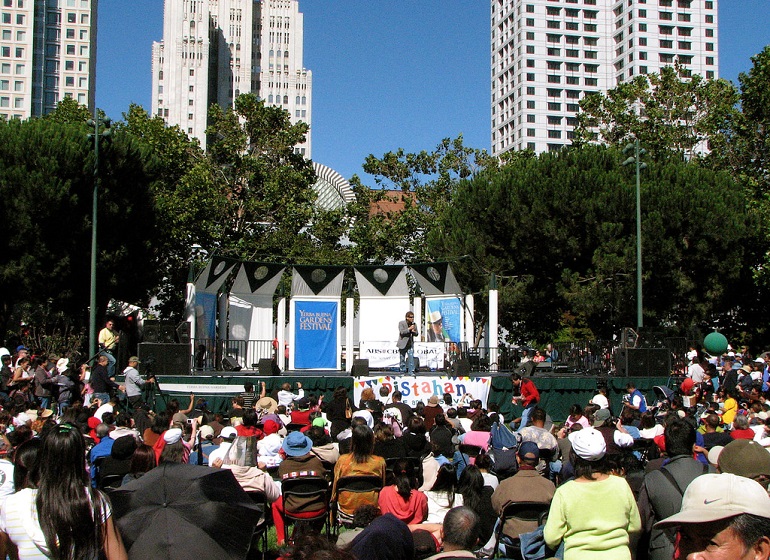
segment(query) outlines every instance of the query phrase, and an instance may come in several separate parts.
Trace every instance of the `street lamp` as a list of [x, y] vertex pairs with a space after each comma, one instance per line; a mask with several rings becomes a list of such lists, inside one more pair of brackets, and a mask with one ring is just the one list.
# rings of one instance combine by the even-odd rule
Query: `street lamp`
[[89, 354], [92, 356], [96, 354], [97, 347], [96, 334], [96, 270], [97, 238], [98, 198], [99, 174], [99, 149], [100, 139], [110, 137], [110, 132], [111, 119], [107, 117], [101, 117], [97, 108], [94, 108], [94, 118], [87, 121], [87, 125], [93, 128], [93, 133], [88, 133], [88, 139], [94, 141], [94, 179], [92, 209], [92, 232], [90, 278], [89, 336]]
[[641, 156], [646, 155], [646, 150], [642, 148], [640, 150], [639, 140], [635, 139], [633, 143], [627, 145], [622, 152], [626, 155], [632, 154], [623, 163], [624, 167], [633, 163], [636, 164], [636, 222], [637, 254], [637, 328], [641, 329], [643, 325], [642, 275], [642, 248], [641, 225], [640, 184], [640, 171], [648, 166], [645, 163], [640, 161]]

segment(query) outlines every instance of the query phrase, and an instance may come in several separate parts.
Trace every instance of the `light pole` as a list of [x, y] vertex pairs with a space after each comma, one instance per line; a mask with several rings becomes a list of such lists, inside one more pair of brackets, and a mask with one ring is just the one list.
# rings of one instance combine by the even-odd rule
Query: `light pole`
[[641, 225], [640, 183], [640, 171], [648, 166], [639, 159], [646, 153], [646, 149], [640, 148], [639, 140], [635, 139], [634, 143], [628, 144], [622, 152], [626, 155], [633, 152], [623, 163], [624, 166], [636, 163], [636, 234], [637, 242], [636, 246], [637, 270], [637, 329], [643, 328], [643, 310], [642, 287], [642, 248]]
[[97, 108], [94, 108], [94, 118], [87, 121], [87, 125], [93, 128], [93, 132], [88, 134], [88, 139], [94, 141], [94, 179], [92, 207], [92, 230], [90, 276], [89, 334], [89, 356], [96, 355], [97, 344], [96, 337], [96, 273], [98, 198], [99, 174], [99, 149], [100, 139], [109, 137], [111, 121], [108, 117], [101, 117]]

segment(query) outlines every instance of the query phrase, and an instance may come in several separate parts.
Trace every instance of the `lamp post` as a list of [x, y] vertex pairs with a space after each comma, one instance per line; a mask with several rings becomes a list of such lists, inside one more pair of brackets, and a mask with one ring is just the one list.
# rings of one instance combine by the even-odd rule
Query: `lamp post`
[[643, 328], [643, 310], [642, 287], [642, 248], [641, 225], [640, 183], [640, 171], [648, 166], [639, 159], [646, 153], [646, 149], [640, 148], [639, 140], [635, 139], [633, 143], [627, 145], [622, 152], [626, 155], [634, 153], [623, 162], [624, 166], [635, 163], [636, 171], [636, 232], [637, 244], [636, 248], [637, 270], [637, 329]]
[[88, 139], [94, 141], [94, 181], [92, 203], [92, 230], [91, 249], [90, 282], [89, 327], [89, 352], [91, 356], [95, 355], [97, 347], [96, 334], [96, 268], [98, 203], [99, 169], [99, 149], [100, 139], [109, 137], [111, 121], [108, 117], [101, 117], [97, 108], [94, 108], [94, 118], [87, 121], [87, 125], [93, 128], [93, 132], [88, 134]]

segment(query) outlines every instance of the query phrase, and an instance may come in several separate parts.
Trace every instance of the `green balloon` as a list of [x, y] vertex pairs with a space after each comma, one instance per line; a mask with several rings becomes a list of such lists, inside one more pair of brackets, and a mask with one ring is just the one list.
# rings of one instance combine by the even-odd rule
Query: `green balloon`
[[703, 344], [705, 349], [712, 355], [720, 355], [726, 352], [728, 348], [728, 342], [725, 336], [720, 333], [715, 331], [707, 335], [704, 339]]

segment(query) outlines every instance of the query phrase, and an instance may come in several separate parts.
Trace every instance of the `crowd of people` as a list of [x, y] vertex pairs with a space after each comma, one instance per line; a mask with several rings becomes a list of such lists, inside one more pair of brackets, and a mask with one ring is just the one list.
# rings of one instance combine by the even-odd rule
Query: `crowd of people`
[[[286, 558], [396, 559], [486, 557], [591, 559], [770, 558], [770, 403], [766, 403], [768, 365], [728, 355], [712, 364], [694, 352], [690, 376], [667, 399], [652, 406], [631, 381], [617, 411], [611, 408], [611, 396], [603, 385], [588, 403], [574, 403], [565, 422], [554, 423], [542, 405], [534, 378], [511, 375], [512, 401], [525, 409], [519, 418], [504, 418], [496, 404], [439, 394], [412, 408], [398, 391], [365, 389], [357, 403], [345, 387], [336, 388], [330, 399], [306, 391], [301, 384], [284, 383], [268, 395], [264, 382], [246, 383], [226, 413], [211, 413], [204, 399], [170, 400], [157, 412], [145, 403], [142, 390], [149, 381], [138, 374], [139, 359], [130, 357], [122, 385], [115, 380], [103, 355], [89, 373], [64, 359], [30, 355], [20, 346], [14, 356], [0, 349], [3, 364], [0, 421], [0, 558], [7, 552], [20, 558], [127, 558], [118, 522], [113, 521], [109, 491], [134, 485], [159, 465], [182, 463], [227, 470], [246, 492], [259, 492], [268, 502], [279, 545]], [[316, 480], [329, 492], [299, 495], [282, 490], [292, 481], [306, 477]], [[332, 509], [334, 524], [343, 528], [336, 539], [319, 533]], [[305, 521], [286, 528], [285, 513]]]

